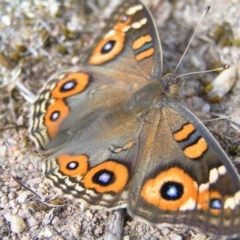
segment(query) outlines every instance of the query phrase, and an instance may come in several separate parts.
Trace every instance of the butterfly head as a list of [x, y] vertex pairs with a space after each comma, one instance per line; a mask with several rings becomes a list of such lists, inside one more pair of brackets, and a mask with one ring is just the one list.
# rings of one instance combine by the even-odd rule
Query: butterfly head
[[172, 96], [177, 94], [182, 85], [184, 81], [184, 79], [183, 77], [179, 77], [171, 73], [169, 73], [160, 79], [160, 81], [162, 88], [163, 92], [168, 96]]

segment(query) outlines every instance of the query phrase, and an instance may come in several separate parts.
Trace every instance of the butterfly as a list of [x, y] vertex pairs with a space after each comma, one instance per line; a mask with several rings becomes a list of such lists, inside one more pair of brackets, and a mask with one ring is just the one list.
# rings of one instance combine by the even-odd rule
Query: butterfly
[[240, 179], [232, 163], [211, 134], [196, 116], [184, 106], [173, 99], [184, 80], [169, 74], [162, 77], [162, 51], [159, 36], [151, 13], [142, 3], [136, 0], [123, 1], [112, 14], [108, 25], [93, 45], [83, 56], [78, 66], [52, 76], [40, 92], [32, 108], [30, 131], [32, 140], [48, 157], [45, 170], [46, 178], [66, 195], [75, 199], [92, 208], [120, 209], [125, 207], [132, 217], [155, 225], [186, 226], [213, 235], [228, 237], [240, 236]]

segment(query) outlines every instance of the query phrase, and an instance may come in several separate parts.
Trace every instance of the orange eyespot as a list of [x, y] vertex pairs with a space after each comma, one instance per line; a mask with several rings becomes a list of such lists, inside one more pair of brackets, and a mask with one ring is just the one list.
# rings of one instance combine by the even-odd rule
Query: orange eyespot
[[121, 191], [125, 186], [129, 178], [129, 176], [128, 169], [122, 164], [118, 163], [114, 161], [109, 160], [105, 162], [89, 170], [89, 171], [85, 176], [83, 180], [85, 187], [89, 189], [93, 189], [99, 193], [103, 193], [112, 192], [117, 193]]
[[60, 100], [56, 100], [53, 104], [49, 106], [44, 117], [44, 122], [48, 132], [49, 136], [52, 138], [56, 136], [62, 123], [67, 117], [70, 111], [68, 107], [65, 103], [64, 101], [59, 99]]
[[80, 175], [85, 175], [88, 170], [88, 159], [86, 155], [81, 155], [73, 156], [68, 154], [64, 154], [57, 157], [57, 160], [60, 167], [60, 170], [62, 173], [71, 177], [74, 177]]
[[52, 96], [50, 97], [57, 99], [61, 99], [69, 97], [81, 92], [86, 88], [89, 82], [89, 77], [87, 74], [83, 73], [77, 73], [79, 72], [75, 73], [72, 73], [68, 74], [65, 78], [59, 81], [55, 87], [52, 92]]
[[89, 64], [95, 65], [99, 65], [111, 60], [112, 59], [118, 55], [123, 49], [125, 40], [125, 34], [119, 31], [115, 31], [113, 35], [110, 36], [105, 38], [101, 41], [99, 43], [94, 50], [92, 54], [89, 59]]
[[218, 215], [222, 212], [223, 206], [222, 196], [221, 196], [219, 192], [215, 191], [205, 190], [207, 191], [200, 192], [198, 198], [197, 204], [202, 208], [200, 209], [206, 210], [204, 211], [210, 210], [210, 212], [214, 215]]
[[162, 210], [169, 210], [176, 211], [182, 207], [189, 208], [195, 207], [189, 204], [194, 204], [197, 198], [197, 185], [192, 178], [181, 169], [176, 167], [174, 167], [160, 173], [154, 178], [147, 181], [143, 186], [141, 191], [141, 195], [145, 201], [157, 207]]

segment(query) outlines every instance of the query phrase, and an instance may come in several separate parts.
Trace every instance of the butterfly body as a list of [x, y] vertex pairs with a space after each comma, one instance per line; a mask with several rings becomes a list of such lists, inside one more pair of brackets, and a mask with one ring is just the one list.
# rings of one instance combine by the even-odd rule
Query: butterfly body
[[240, 227], [240, 181], [237, 173], [227, 156], [207, 129], [186, 107], [174, 100], [172, 96], [177, 92], [184, 80], [170, 75], [161, 78], [162, 66], [162, 52], [159, 37], [151, 15], [144, 5], [135, 0], [123, 2], [111, 17], [112, 23], [106, 28], [92, 47], [83, 57], [79, 66], [55, 75], [51, 78], [41, 91], [33, 107], [30, 130], [33, 141], [50, 157], [46, 162], [45, 176], [50, 182], [65, 194], [76, 199], [93, 208], [117, 209], [126, 207], [131, 216], [156, 225], [185, 225], [221, 236], [238, 236]]

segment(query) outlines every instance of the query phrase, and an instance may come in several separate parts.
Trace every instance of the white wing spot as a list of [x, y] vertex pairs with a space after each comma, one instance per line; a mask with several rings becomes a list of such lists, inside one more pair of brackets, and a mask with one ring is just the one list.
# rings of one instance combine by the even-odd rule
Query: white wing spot
[[218, 168], [218, 173], [221, 175], [225, 175], [227, 172], [226, 167], [225, 169], [225, 165], [224, 167], [223, 165]]
[[124, 33], [128, 31], [131, 27], [128, 25], [126, 26], [122, 29], [122, 33], [123, 31]]
[[219, 174], [218, 176], [218, 172], [216, 168], [215, 168], [211, 170], [209, 174], [209, 183], [211, 184], [216, 182], [218, 178]]
[[202, 192], [208, 189], [209, 189], [209, 183], [204, 183], [200, 185], [199, 188], [199, 192]]
[[116, 32], [115, 30], [111, 30], [104, 36], [104, 40], [105, 39], [109, 37], [113, 36], [117, 33]]
[[126, 12], [128, 15], [133, 15], [138, 11], [144, 8], [143, 7], [143, 6], [139, 4], [140, 5], [136, 5], [129, 8]]
[[231, 197], [227, 199], [224, 204], [224, 209], [229, 209], [227, 208], [234, 209], [235, 207], [235, 202], [234, 197]]
[[131, 28], [138, 29], [140, 28], [147, 23], [147, 18], [144, 18], [142, 19], [138, 22], [131, 23], [133, 24], [131, 26], [133, 27]]
[[229, 197], [225, 202], [224, 205], [224, 209], [228, 209], [228, 208], [232, 209], [236, 208], [234, 207], [240, 204], [240, 189], [233, 197]]
[[191, 210], [195, 208], [196, 206], [196, 202], [191, 198], [189, 198], [185, 203], [181, 205], [179, 209], [182, 211]]

